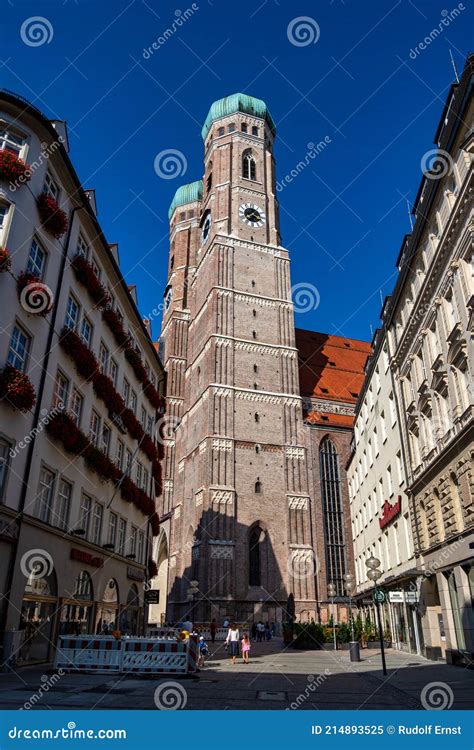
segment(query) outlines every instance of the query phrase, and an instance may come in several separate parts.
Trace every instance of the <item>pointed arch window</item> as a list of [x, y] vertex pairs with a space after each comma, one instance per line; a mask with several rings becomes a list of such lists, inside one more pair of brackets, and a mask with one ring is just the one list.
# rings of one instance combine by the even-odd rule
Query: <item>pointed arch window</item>
[[343, 577], [346, 571], [346, 558], [343, 508], [339, 457], [334, 443], [328, 438], [324, 438], [320, 446], [320, 476], [323, 505], [327, 583], [332, 582], [336, 585], [336, 596], [344, 596], [344, 581]]
[[249, 148], [243, 153], [242, 160], [242, 176], [246, 179], [256, 181], [256, 163], [253, 157], [252, 152]]
[[249, 537], [249, 547], [248, 551], [249, 567], [249, 586], [261, 586], [261, 546], [263, 534], [262, 530], [259, 526], [255, 526], [251, 531]]
[[262, 490], [262, 485], [260, 480], [258, 479], [255, 483], [255, 492], [256, 494], [260, 494]]

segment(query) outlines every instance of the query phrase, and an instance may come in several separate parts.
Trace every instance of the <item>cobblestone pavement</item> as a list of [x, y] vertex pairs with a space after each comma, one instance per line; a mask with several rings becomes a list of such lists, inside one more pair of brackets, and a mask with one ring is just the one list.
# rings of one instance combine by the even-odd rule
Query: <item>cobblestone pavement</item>
[[214, 644], [212, 657], [196, 677], [187, 678], [174, 675], [142, 678], [105, 675], [66, 674], [59, 676], [46, 665], [20, 669], [17, 673], [0, 675], [0, 709], [32, 708], [37, 709], [152, 709], [177, 706], [188, 709], [288, 709], [292, 710], [337, 709], [423, 709], [422, 691], [433, 683], [443, 683], [439, 688], [429, 687], [424, 702], [442, 699], [453, 708], [468, 709], [474, 705], [474, 672], [391, 650], [387, 654], [388, 676], [383, 677], [379, 652], [363, 650], [361, 663], [351, 664], [347, 652], [309, 651], [296, 651], [284, 647], [279, 639], [265, 644], [252, 644], [250, 664], [231, 664], [222, 644]]

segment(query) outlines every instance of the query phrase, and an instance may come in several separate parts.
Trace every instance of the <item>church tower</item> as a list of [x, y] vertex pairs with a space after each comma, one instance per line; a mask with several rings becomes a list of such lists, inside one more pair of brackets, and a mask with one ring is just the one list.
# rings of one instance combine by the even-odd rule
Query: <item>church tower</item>
[[162, 333], [168, 388], [168, 417], [173, 427], [167, 435], [162, 515], [170, 517], [168, 605], [167, 619], [178, 620], [188, 615], [196, 622], [230, 617], [240, 621], [288, 619], [288, 611], [315, 613], [316, 603], [312, 513], [300, 391], [288, 252], [280, 245], [279, 220], [273, 148], [276, 128], [264, 101], [237, 93], [212, 104], [202, 131], [205, 147], [203, 180], [178, 188], [170, 208], [170, 255]]

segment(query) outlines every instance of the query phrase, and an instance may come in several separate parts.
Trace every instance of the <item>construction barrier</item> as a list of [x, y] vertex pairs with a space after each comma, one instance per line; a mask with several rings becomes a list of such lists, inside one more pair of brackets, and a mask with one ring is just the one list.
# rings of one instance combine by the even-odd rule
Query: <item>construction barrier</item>
[[122, 663], [122, 646], [120, 641], [108, 636], [84, 636], [80, 637], [68, 636], [60, 636], [57, 645], [55, 659], [55, 668], [66, 670], [71, 669], [110, 672], [120, 672]]
[[186, 641], [145, 637], [123, 637], [118, 640], [108, 636], [97, 637], [91, 636], [72, 637], [60, 636], [57, 644], [54, 669], [66, 671], [91, 671], [108, 673], [113, 672], [123, 674], [150, 674], [157, 673], [189, 674], [197, 671], [197, 638], [192, 636]]

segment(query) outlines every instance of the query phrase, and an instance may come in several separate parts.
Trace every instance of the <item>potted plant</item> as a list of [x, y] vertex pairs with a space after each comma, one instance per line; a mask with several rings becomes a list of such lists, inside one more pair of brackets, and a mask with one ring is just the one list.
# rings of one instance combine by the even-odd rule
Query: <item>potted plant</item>
[[58, 240], [67, 231], [68, 225], [68, 220], [65, 212], [60, 207], [56, 200], [46, 193], [42, 193], [37, 200], [37, 205], [41, 221], [45, 229], [54, 237]]
[[282, 624], [283, 643], [289, 645], [293, 643], [293, 624], [290, 622], [286, 622]]
[[29, 165], [19, 158], [17, 154], [6, 149], [0, 150], [0, 179], [7, 181], [14, 182], [18, 181], [25, 184], [31, 177], [31, 171]]
[[324, 629], [322, 625], [313, 621], [306, 623], [294, 623], [294, 635], [296, 636], [293, 640], [294, 649], [315, 650], [319, 650], [323, 647], [324, 639]]
[[36, 396], [34, 388], [27, 375], [11, 365], [7, 365], [0, 373], [0, 400], [9, 406], [19, 411], [24, 412], [30, 411], [36, 403]]
[[11, 267], [11, 257], [9, 252], [7, 248], [0, 248], [0, 273], [8, 272]]
[[350, 622], [344, 622], [338, 627], [337, 636], [337, 642], [343, 650], [349, 650], [349, 643], [352, 639], [352, 630]]

